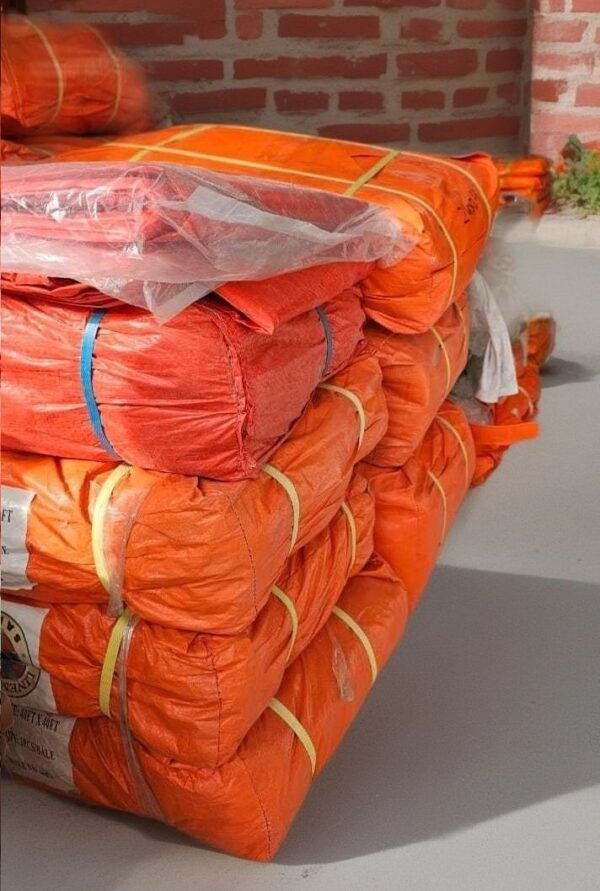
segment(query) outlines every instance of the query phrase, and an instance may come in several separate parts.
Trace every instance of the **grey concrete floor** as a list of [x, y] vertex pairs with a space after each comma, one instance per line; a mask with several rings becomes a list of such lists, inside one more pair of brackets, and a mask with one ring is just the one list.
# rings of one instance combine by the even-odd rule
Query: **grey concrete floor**
[[545, 376], [541, 439], [515, 447], [484, 489], [472, 493], [408, 632], [332, 763], [318, 779], [281, 852], [271, 865], [252, 864], [208, 851], [160, 825], [58, 799], [8, 781], [3, 783], [3, 887], [12, 891], [134, 891], [207, 888], [211, 891], [272, 891], [298, 887], [311, 891], [362, 891], [371, 886], [387, 891], [594, 891], [600, 887], [600, 493], [600, 345], [600, 256], [590, 251], [562, 251], [520, 236], [510, 246], [521, 295], [530, 310], [554, 310], [560, 325], [558, 354]]

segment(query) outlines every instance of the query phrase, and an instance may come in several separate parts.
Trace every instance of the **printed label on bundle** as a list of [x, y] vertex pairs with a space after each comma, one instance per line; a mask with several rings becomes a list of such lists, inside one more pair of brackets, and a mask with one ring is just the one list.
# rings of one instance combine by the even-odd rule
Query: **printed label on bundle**
[[27, 524], [29, 508], [35, 493], [31, 490], [5, 486], [1, 486], [2, 512], [1, 532], [2, 536], [2, 587], [7, 590], [30, 589], [34, 587], [26, 573], [29, 555], [26, 545]]
[[69, 747], [75, 719], [52, 715], [24, 706], [13, 700], [13, 726], [6, 734], [7, 744], [5, 757], [9, 770], [17, 774], [64, 791], [77, 791], [73, 779], [72, 768]]
[[49, 610], [6, 601], [3, 605], [1, 626], [2, 634], [2, 688], [13, 700], [17, 699], [22, 700], [23, 705], [48, 711], [57, 711], [49, 675], [41, 669], [39, 651], [43, 623]]

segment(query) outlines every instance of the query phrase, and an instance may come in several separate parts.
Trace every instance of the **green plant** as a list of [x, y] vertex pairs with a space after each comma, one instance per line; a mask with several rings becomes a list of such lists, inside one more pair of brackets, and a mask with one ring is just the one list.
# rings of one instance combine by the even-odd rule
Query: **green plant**
[[570, 135], [561, 153], [561, 158], [555, 167], [552, 188], [553, 197], [561, 204], [574, 207], [580, 210], [585, 214], [600, 214], [600, 150], [586, 148], [575, 135]]

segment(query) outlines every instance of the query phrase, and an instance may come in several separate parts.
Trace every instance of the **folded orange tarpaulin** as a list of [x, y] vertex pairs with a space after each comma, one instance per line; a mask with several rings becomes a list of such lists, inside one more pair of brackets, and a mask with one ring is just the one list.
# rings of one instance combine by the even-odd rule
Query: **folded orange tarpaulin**
[[114, 133], [133, 133], [151, 126], [151, 100], [147, 84], [139, 66], [110, 44], [95, 27], [78, 23], [64, 23], [22, 16], [8, 15], [2, 21], [2, 67], [1, 124], [3, 135], [12, 138], [39, 132], [58, 134]]
[[22, 160], [33, 161], [46, 161], [64, 152], [95, 147], [107, 141], [108, 137], [88, 136], [77, 136], [57, 134], [41, 134], [20, 138], [17, 142], [4, 139], [0, 139], [0, 160], [4, 163], [15, 163], [14, 156], [21, 156]]
[[[322, 627], [340, 596], [348, 577], [360, 571], [373, 552], [374, 505], [364, 478], [356, 475], [340, 511], [326, 528], [290, 558], [255, 622], [239, 635], [225, 636], [178, 631], [142, 621], [129, 612], [121, 618], [107, 616], [103, 604], [35, 605], [3, 597], [3, 687], [24, 705], [75, 717], [111, 716], [119, 719], [119, 686], [126, 677], [129, 722], [133, 737], [159, 754], [202, 767], [215, 767], [232, 757], [244, 736], [279, 687], [286, 666], [302, 652]], [[124, 657], [112, 672], [112, 657], [117, 647], [123, 647]]]
[[359, 710], [378, 673], [401, 636], [407, 619], [406, 591], [387, 566], [375, 557], [361, 574], [351, 579], [326, 625], [304, 652], [291, 664], [275, 697], [249, 732], [234, 756], [215, 771], [203, 770], [160, 756], [132, 740], [124, 720], [124, 736], [117, 723], [106, 718], [78, 719], [51, 716], [19, 705], [15, 699], [15, 728], [8, 741], [6, 765], [14, 775], [92, 803], [156, 817], [203, 842], [232, 854], [262, 861], [274, 857], [315, 777], [330, 759]]
[[515, 191], [535, 196], [539, 193], [546, 192], [549, 190], [551, 183], [550, 176], [544, 176], [540, 177], [532, 176], [509, 176], [501, 178], [501, 191]]
[[475, 466], [475, 455], [472, 436], [464, 411], [447, 400], [439, 410], [423, 441], [414, 454], [401, 468], [380, 468], [362, 463], [361, 469], [371, 485], [376, 505], [375, 546], [406, 585], [409, 607], [415, 608], [436, 562], [439, 552], [464, 497], [470, 486]]
[[529, 176], [541, 176], [549, 173], [551, 167], [551, 163], [549, 159], [543, 156], [537, 155], [531, 155], [518, 158], [508, 159], [500, 158], [496, 158], [495, 162], [501, 177], [502, 178], [508, 175]]
[[360, 342], [363, 313], [356, 288], [279, 326], [272, 335], [251, 329], [237, 311], [217, 300], [205, 299], [162, 324], [148, 312], [125, 306], [89, 314], [80, 308], [17, 300], [5, 294], [2, 303], [3, 349], [3, 445], [6, 449], [71, 458], [121, 460], [144, 468], [227, 480], [252, 478], [301, 414], [315, 386], [345, 366]]
[[498, 175], [494, 164], [488, 156], [477, 154], [462, 158], [425, 155], [302, 135], [209, 123], [173, 128], [113, 142], [88, 151], [68, 153], [60, 160], [85, 162], [150, 161], [194, 165], [205, 169], [268, 179], [352, 196], [387, 207], [404, 226], [409, 227], [418, 242], [403, 260], [386, 268], [376, 267], [363, 281], [367, 315], [386, 327], [403, 333], [421, 332], [434, 325], [452, 301], [461, 294], [471, 278], [487, 239], [498, 201]]
[[393, 334], [371, 323], [366, 330], [367, 341], [382, 366], [384, 389], [388, 406], [389, 422], [387, 432], [368, 458], [368, 462], [381, 466], [399, 467], [413, 454], [467, 362], [469, 343], [469, 309], [466, 295], [462, 295], [444, 314], [436, 325], [423, 334], [409, 335]]
[[315, 392], [305, 412], [255, 481], [221, 482], [147, 471], [125, 465], [21, 455], [6, 452], [2, 464], [3, 506], [13, 517], [12, 538], [5, 539], [3, 589], [37, 602], [108, 602], [117, 610], [123, 602], [140, 617], [166, 626], [217, 633], [237, 633], [254, 620], [266, 602], [288, 556], [306, 544], [332, 521], [344, 498], [356, 463], [374, 449], [388, 423], [379, 365], [373, 356], [361, 356]]
[[556, 324], [550, 316], [540, 315], [529, 320], [524, 329], [522, 336], [513, 346], [519, 390], [515, 395], [505, 397], [492, 407], [490, 424], [472, 424], [471, 428], [476, 450], [476, 462], [472, 485], [482, 484], [500, 463], [505, 452], [514, 443], [534, 438], [538, 435], [539, 429], [535, 419], [541, 394], [540, 369], [551, 354], [554, 348]]

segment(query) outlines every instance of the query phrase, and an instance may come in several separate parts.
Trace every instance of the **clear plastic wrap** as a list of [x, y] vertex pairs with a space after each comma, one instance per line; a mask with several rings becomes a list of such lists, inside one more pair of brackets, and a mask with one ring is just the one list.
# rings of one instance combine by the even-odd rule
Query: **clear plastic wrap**
[[66, 163], [12, 167], [3, 171], [1, 270], [78, 280], [125, 302], [148, 309], [159, 317], [168, 318], [226, 282], [262, 280], [313, 266], [334, 263], [377, 263], [383, 266], [395, 264], [413, 248], [415, 237], [390, 211], [370, 203], [314, 189], [172, 164]]

